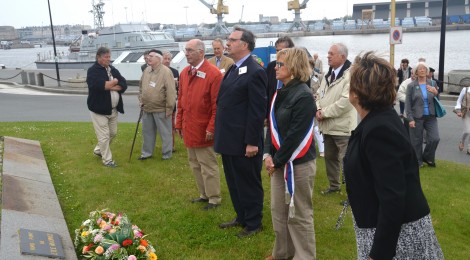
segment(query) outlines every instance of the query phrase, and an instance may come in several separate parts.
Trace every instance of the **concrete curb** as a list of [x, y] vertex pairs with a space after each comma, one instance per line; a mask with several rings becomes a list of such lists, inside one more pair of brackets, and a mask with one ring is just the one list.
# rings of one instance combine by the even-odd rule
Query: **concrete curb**
[[[23, 87], [27, 88], [45, 92], [46, 92], [65, 94], [87, 95], [88, 95], [88, 88], [82, 89], [72, 89], [68, 87], [56, 87], [52, 88], [48, 87], [44, 87], [35, 85], [30, 85], [28, 84]], [[130, 90], [129, 90], [124, 93], [124, 95], [138, 95], [140, 91]]]
[[43, 256], [21, 255], [20, 250], [19, 228], [35, 230], [45, 232], [55, 233], [60, 236], [64, 251], [65, 259], [77, 259], [73, 243], [68, 230], [48, 169], [40, 144], [38, 141], [9, 137], [4, 137], [3, 143], [4, 147], [3, 157], [2, 190], [2, 200], [0, 246], [0, 259], [23, 259], [27, 260], [34, 259], [40, 260], [46, 258]]

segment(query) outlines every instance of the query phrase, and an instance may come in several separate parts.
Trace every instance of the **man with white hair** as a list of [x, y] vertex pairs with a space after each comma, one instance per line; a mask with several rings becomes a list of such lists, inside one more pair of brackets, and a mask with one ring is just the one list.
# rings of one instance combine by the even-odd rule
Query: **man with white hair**
[[144, 71], [141, 78], [139, 86], [139, 99], [140, 105], [143, 111], [142, 122], [142, 129], [143, 141], [141, 153], [139, 160], [145, 160], [153, 156], [156, 140], [156, 134], [158, 129], [162, 142], [162, 160], [171, 159], [173, 146], [172, 141], [173, 137], [172, 130], [172, 116], [176, 101], [176, 93], [175, 82], [171, 70], [162, 64], [163, 57], [161, 51], [153, 49], [148, 54], [148, 66]]
[[327, 56], [329, 68], [328, 72], [322, 79], [317, 94], [318, 97], [316, 101], [317, 109], [316, 117], [319, 123], [319, 127], [324, 137], [326, 170], [330, 186], [325, 190], [321, 192], [324, 195], [340, 191], [340, 174], [342, 171], [342, 161], [348, 145], [348, 141], [352, 130], [357, 126], [357, 113], [349, 100], [349, 90], [350, 78], [349, 69], [352, 63], [347, 59], [348, 53], [348, 49], [343, 43], [335, 43], [330, 48]]

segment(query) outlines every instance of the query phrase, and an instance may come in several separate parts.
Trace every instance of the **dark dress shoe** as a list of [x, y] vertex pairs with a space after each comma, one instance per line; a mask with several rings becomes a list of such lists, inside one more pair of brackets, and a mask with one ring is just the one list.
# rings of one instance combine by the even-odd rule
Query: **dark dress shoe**
[[436, 167], [436, 166], [435, 162], [430, 161], [424, 158], [423, 157], [423, 161], [430, 167]]
[[221, 229], [225, 229], [228, 228], [241, 226], [241, 225], [237, 220], [236, 218], [232, 220], [232, 221], [219, 224], [219, 226]]
[[217, 208], [217, 207], [221, 205], [219, 204], [208, 203], [207, 205], [202, 208], [202, 209], [207, 211], [208, 210]]
[[329, 188], [323, 191], [321, 191], [322, 196], [323, 195], [327, 195], [335, 193], [339, 193], [340, 191], [340, 189], [334, 189], [336, 190]]
[[139, 155], [138, 160], [146, 160], [152, 157], [150, 156], [146, 157], [142, 156], [140, 156]]
[[238, 239], [239, 238], [243, 238], [251, 236], [260, 232], [263, 230], [263, 227], [261, 226], [257, 228], [252, 230], [247, 230], [249, 229], [245, 227], [241, 232], [237, 234]]
[[200, 198], [192, 199], [191, 202], [193, 203], [202, 202], [206, 203], [210, 200], [204, 198], [198, 197]]

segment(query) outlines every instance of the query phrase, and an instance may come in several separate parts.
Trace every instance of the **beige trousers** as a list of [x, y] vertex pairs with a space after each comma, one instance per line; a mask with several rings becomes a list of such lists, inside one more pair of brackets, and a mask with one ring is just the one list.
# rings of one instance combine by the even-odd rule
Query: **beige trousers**
[[110, 149], [110, 145], [113, 139], [117, 133], [117, 124], [118, 114], [117, 109], [113, 109], [111, 115], [103, 115], [95, 113], [90, 111], [91, 117], [98, 142], [94, 149], [94, 153], [101, 154], [103, 164], [106, 164], [112, 161], [112, 154]]
[[209, 199], [209, 203], [216, 204], [221, 204], [220, 177], [218, 164], [217, 160], [216, 155], [212, 146], [209, 147], [193, 148], [187, 148], [188, 154], [189, 164], [193, 172], [201, 198]]
[[275, 234], [275, 241], [272, 254], [275, 259], [286, 259], [291, 257], [295, 260], [316, 259], [316, 250], [314, 226], [312, 197], [314, 184], [314, 179], [316, 172], [316, 161], [312, 160], [298, 165], [294, 165], [294, 182], [295, 186], [294, 195], [295, 218], [288, 218], [289, 210], [289, 206], [285, 200], [285, 192], [286, 188], [284, 178], [283, 169], [277, 169], [271, 178], [271, 208], [273, 227]]

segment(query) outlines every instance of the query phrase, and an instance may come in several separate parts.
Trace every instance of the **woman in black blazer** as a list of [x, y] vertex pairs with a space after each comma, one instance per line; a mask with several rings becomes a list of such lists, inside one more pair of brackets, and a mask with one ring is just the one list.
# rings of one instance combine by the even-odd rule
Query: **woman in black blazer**
[[358, 57], [351, 70], [350, 92], [349, 99], [358, 112], [362, 120], [358, 126], [351, 135], [344, 161], [344, 172], [346, 179], [346, 188], [354, 219], [354, 224], [356, 236], [358, 259], [443, 259], [443, 254], [434, 232], [430, 216], [430, 210], [420, 184], [418, 163], [407, 132], [393, 106], [396, 96], [395, 88], [396, 82], [396, 73], [392, 66], [384, 59], [377, 57], [373, 52], [368, 52], [361, 57]]

